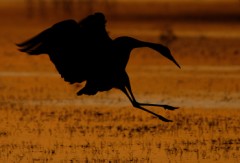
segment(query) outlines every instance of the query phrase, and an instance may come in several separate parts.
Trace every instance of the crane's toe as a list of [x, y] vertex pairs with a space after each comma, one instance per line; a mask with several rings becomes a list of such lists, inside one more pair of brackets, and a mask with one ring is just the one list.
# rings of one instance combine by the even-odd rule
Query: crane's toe
[[164, 107], [163, 105], [164, 109], [169, 110], [174, 110], [179, 109], [179, 107], [175, 107], [168, 105], [164, 105]]
[[162, 116], [158, 115], [158, 118], [163, 121], [166, 122], [173, 122], [173, 121], [166, 118]]

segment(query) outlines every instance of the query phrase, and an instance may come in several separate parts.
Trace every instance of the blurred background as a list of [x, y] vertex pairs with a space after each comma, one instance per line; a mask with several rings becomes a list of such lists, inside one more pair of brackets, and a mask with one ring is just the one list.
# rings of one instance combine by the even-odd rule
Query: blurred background
[[[70, 162], [87, 160], [115, 162], [145, 162], [157, 162], [159, 158], [165, 162], [189, 161], [202, 162], [239, 162], [240, 100], [240, 0], [0, 0], [0, 143], [0, 162], [32, 162], [37, 161], [46, 162], [50, 160], [54, 162]], [[83, 84], [70, 85], [62, 80], [47, 55], [31, 56], [18, 51], [16, 44], [26, 40], [64, 19], [73, 19], [77, 21], [95, 12], [102, 12], [106, 15], [107, 23], [107, 30], [113, 39], [123, 35], [133, 37], [141, 40], [159, 43], [166, 45], [171, 49], [173, 55], [183, 69], [180, 69], [156, 52], [147, 48], [136, 49], [132, 51], [127, 69], [131, 82], [134, 94], [139, 101], [152, 103], [167, 104], [181, 108], [172, 112], [153, 107], [148, 108], [174, 121], [173, 123], [162, 123], [148, 114], [136, 109], [132, 109], [130, 102], [120, 91], [115, 89], [92, 96], [75, 96]]]
[[[137, 38], [137, 39], [159, 43], [166, 45], [171, 49], [172, 53], [181, 66], [181, 71], [168, 61], [155, 52], [146, 48], [133, 50], [127, 68], [132, 82], [133, 88], [144, 100], [148, 97], [150, 102], [154, 99], [159, 100], [159, 94], [161, 94], [161, 99], [167, 103], [176, 103], [176, 106], [197, 106], [193, 104], [199, 103], [199, 98], [206, 99], [200, 104], [206, 106], [209, 102], [215, 107], [219, 105], [239, 107], [239, 84], [240, 60], [240, 0], [130, 0], [23, 0], [0, 0], [0, 7], [0, 76], [4, 77], [24, 74], [30, 76], [34, 73], [37, 77], [40, 72], [56, 74], [56, 70], [46, 55], [34, 57], [30, 57], [18, 51], [15, 43], [22, 42], [58, 22], [65, 19], [74, 19], [78, 21], [90, 14], [97, 12], [102, 12], [106, 15], [107, 23], [106, 27], [109, 34], [113, 39], [123, 35]], [[71, 95], [74, 100], [76, 97], [73, 90], [67, 96]], [[229, 105], [229, 98], [234, 102]], [[178, 98], [181, 96], [185, 98], [184, 100]], [[55, 77], [61, 81], [60, 76]], [[154, 89], [147, 86], [154, 86]], [[216, 92], [221, 94], [216, 96]], [[145, 97], [146, 92], [149, 95]], [[62, 91], [63, 94], [67, 91]], [[191, 102], [195, 99], [194, 103]]]
[[[107, 30], [110, 36], [114, 38], [122, 35], [126, 35], [149, 41], [159, 42], [170, 47], [179, 61], [181, 57], [181, 63], [185, 65], [191, 63], [191, 57], [195, 56], [195, 62], [199, 62], [199, 64], [206, 64], [206, 55], [216, 56], [227, 54], [230, 56], [239, 54], [238, 41], [240, 37], [240, 0], [130, 0], [132, 1], [124, 0], [0, 0], [0, 19], [1, 25], [0, 30], [0, 36], [2, 36], [2, 46], [6, 43], [8, 48], [7, 53], [11, 53], [11, 49], [16, 48], [13, 46], [9, 47], [15, 43], [27, 39], [58, 22], [65, 19], [71, 19], [80, 20], [90, 14], [97, 12], [102, 12], [106, 15], [107, 23]], [[230, 60], [226, 59], [221, 59], [221, 64], [239, 64], [235, 57]], [[211, 64], [218, 64], [219, 58], [208, 59]]]
[[159, 20], [190, 21], [223, 21], [228, 22], [239, 21], [240, 15], [239, 6], [240, 8], [240, 0], [130, 0], [132, 1], [124, 0], [1, 0], [0, 4], [1, 8], [1, 13], [3, 17], [10, 18], [15, 15], [15, 18], [26, 17], [24, 18], [33, 19], [44, 19], [44, 21], [54, 19], [61, 19], [69, 17], [74, 17], [79, 18], [85, 16], [94, 12], [99, 11], [103, 12], [107, 15], [108, 19], [118, 20], [121, 19], [136, 20], [137, 17], [139, 21], [140, 20], [151, 20], [155, 19]]

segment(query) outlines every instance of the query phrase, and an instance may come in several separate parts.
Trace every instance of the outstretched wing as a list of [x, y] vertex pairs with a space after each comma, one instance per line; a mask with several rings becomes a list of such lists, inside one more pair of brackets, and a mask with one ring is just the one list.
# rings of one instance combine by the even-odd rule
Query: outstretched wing
[[84, 81], [83, 76], [80, 71], [77, 77], [76, 72], [81, 70], [83, 66], [79, 60], [79, 56], [84, 57], [85, 53], [77, 54], [80, 50], [77, 50], [82, 47], [87, 47], [81, 44], [85, 37], [77, 22], [73, 20], [66, 20], [61, 22], [60, 22], [45, 30], [39, 34], [25, 42], [17, 44], [20, 48], [19, 50], [27, 53], [31, 55], [45, 54], [49, 54], [49, 56], [58, 71], [65, 80], [71, 82], [71, 83]]
[[80, 30], [79, 31], [79, 26], [77, 22], [73, 20], [66, 20], [53, 25], [52, 27], [45, 30], [34, 37], [22, 43], [18, 44], [17, 44], [20, 48], [19, 50], [26, 53], [34, 55], [46, 53], [47, 54], [51, 53], [54, 51], [67, 47], [76, 41], [78, 36], [77, 36]]
[[100, 53], [108, 46], [108, 42], [111, 40], [108, 35], [105, 29], [105, 23], [106, 23], [104, 15], [100, 13], [96, 13], [87, 17], [78, 23], [73, 20], [67, 20], [60, 22], [45, 30], [36, 36], [25, 42], [16, 45], [20, 47], [19, 51], [26, 52], [31, 55], [43, 54], [44, 53], [49, 54], [51, 60], [54, 64], [58, 71], [65, 80], [71, 83], [77, 82], [81, 82], [88, 79], [91, 74], [95, 74], [96, 69], [97, 65], [96, 62], [101, 62], [100, 60], [104, 58], [104, 54]]

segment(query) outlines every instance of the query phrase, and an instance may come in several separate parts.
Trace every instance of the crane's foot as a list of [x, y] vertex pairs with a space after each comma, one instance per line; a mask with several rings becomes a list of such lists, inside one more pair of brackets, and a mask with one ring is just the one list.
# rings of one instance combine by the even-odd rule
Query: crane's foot
[[[139, 103], [135, 101], [132, 102], [132, 103], [134, 107], [140, 109], [149, 113], [153, 115], [162, 121], [167, 122], [172, 122], [172, 120], [170, 120], [158, 114], [156, 114], [156, 113], [149, 110], [141, 106], [142, 105], [148, 106], [156, 106], [156, 105], [152, 104], [154, 105], [150, 104], [150, 105], [149, 104], [145, 104]], [[170, 107], [171, 109], [175, 108], [167, 105], [162, 105], [162, 107], [165, 106], [168, 108]], [[157, 105], [157, 107], [158, 106], [160, 105]]]
[[179, 107], [175, 107], [167, 105], [162, 105], [163, 108], [167, 110], [174, 110], [179, 109]]
[[135, 101], [134, 106], [140, 106], [138, 105], [145, 106], [152, 106], [161, 107], [167, 110], [175, 110], [179, 108], [180, 107], [175, 107], [168, 105], [155, 104], [147, 103], [140, 103], [136, 102]]
[[164, 117], [160, 115], [156, 116], [161, 120], [165, 122], [174, 122], [171, 120], [167, 119]]

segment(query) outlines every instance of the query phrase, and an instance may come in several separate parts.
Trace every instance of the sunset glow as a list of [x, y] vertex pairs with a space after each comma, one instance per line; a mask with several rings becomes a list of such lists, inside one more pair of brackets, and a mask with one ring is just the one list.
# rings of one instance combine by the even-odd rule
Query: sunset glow
[[[0, 162], [127, 162], [175, 162], [179, 163], [212, 162], [240, 162], [240, 75], [240, 0], [234, 0], [71, 0], [2, 0], [0, 4], [0, 109]], [[21, 43], [37, 35], [57, 23], [67, 19], [72, 19], [78, 22], [87, 16], [96, 12], [103, 12], [107, 20], [105, 32], [113, 39], [122, 36], [128, 36], [143, 41], [167, 46], [182, 69], [180, 69], [153, 49], [147, 48], [135, 48], [131, 53], [126, 69], [129, 76], [135, 98], [142, 102], [171, 105], [180, 108], [173, 111], [167, 110], [154, 106], [149, 106], [145, 108], [174, 121], [170, 123], [163, 122], [139, 109], [134, 108], [125, 95], [117, 89], [101, 92], [93, 96], [82, 95], [77, 97], [76, 93], [85, 86], [85, 81], [81, 83], [75, 83], [71, 85], [63, 80], [47, 54], [29, 55], [18, 50], [17, 43]], [[78, 53], [69, 45], [66, 54], [79, 55], [77, 61], [83, 59], [82, 53]], [[28, 44], [31, 50], [31, 45], [38, 47], [42, 46], [43, 40]], [[66, 35], [64, 41], [65, 45], [73, 40]], [[73, 48], [82, 46], [76, 40]], [[57, 60], [58, 54], [59, 47], [54, 49]], [[84, 72], [88, 65], [77, 71]], [[100, 59], [92, 58], [97, 64]], [[99, 57], [105, 54], [98, 53]], [[22, 48], [27, 48], [23, 43]]]

